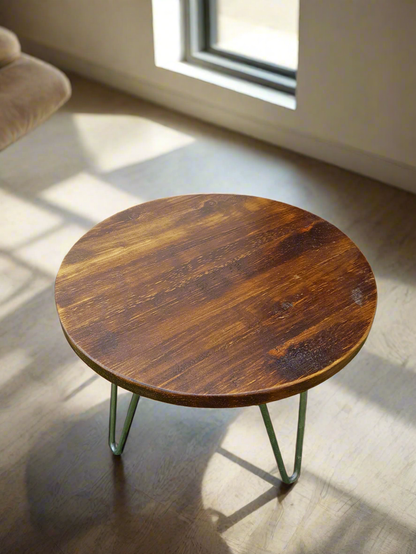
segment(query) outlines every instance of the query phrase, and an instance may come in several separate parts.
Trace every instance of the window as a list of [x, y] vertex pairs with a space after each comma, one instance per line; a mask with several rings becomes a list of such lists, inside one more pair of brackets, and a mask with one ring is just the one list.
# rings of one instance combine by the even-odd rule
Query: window
[[298, 51], [298, 20], [299, 0], [214, 0], [185, 0], [186, 41], [185, 52], [187, 61], [213, 69], [269, 87], [295, 94]]

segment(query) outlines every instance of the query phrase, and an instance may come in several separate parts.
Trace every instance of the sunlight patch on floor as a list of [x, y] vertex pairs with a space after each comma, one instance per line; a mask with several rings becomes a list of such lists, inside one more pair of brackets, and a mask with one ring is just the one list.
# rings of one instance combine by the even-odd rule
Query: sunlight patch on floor
[[77, 240], [79, 240], [88, 228], [72, 223], [37, 240], [26, 246], [21, 247], [15, 251], [15, 256], [19, 259], [29, 264], [33, 267], [55, 278], [55, 276], [65, 255]]
[[4, 254], [0, 254], [0, 319], [7, 317], [7, 315], [12, 314], [31, 299], [50, 285], [50, 278], [37, 274], [33, 269], [21, 264], [12, 256]]
[[0, 224], [0, 247], [9, 250], [24, 244], [25, 242], [54, 228], [62, 222], [62, 218], [11, 193], [0, 189], [0, 203], [3, 208], [3, 217]]
[[49, 203], [91, 220], [92, 223], [97, 223], [117, 212], [121, 211], [135, 205], [142, 203], [142, 201], [138, 196], [130, 194], [111, 185], [105, 182], [98, 177], [86, 172], [82, 172], [78, 174], [62, 181], [42, 192], [40, 196]]
[[73, 114], [73, 120], [84, 150], [95, 166], [98, 171], [108, 172], [146, 161], [168, 153], [193, 143], [195, 139], [188, 135], [147, 119], [131, 115], [107, 114]]
[[28, 355], [28, 354], [24, 348], [16, 348], [0, 357], [0, 367], [3, 369], [0, 373], [0, 385], [3, 386], [7, 385], [7, 382], [12, 379], [24, 369], [32, 361], [32, 357]]

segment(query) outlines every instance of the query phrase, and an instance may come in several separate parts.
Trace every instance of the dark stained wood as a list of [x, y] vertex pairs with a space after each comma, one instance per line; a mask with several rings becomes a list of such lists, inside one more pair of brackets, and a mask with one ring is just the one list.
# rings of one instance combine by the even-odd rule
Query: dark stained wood
[[128, 390], [160, 401], [200, 407], [232, 407], [265, 403], [298, 393], [317, 385], [343, 368], [357, 353], [365, 342], [375, 314], [377, 293], [374, 276], [366, 259], [350, 239], [333, 225], [306, 211], [278, 202], [256, 197], [217, 194], [182, 196], [152, 201], [118, 213], [94, 227], [77, 242], [64, 259], [56, 280], [56, 302], [63, 330], [74, 351], [100, 375]]

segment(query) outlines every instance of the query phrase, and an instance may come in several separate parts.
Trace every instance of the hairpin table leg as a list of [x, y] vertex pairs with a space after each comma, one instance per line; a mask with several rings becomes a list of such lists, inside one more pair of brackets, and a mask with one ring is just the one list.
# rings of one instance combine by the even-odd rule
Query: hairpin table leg
[[275, 433], [268, 409], [266, 403], [259, 406], [276, 460], [279, 471], [283, 482], [287, 484], [293, 484], [298, 480], [301, 470], [303, 444], [305, 424], [307, 401], [307, 391], [300, 393], [298, 425], [296, 444], [296, 449], [294, 471], [291, 477], [287, 474]]
[[133, 393], [130, 403], [124, 424], [119, 442], [117, 444], [115, 439], [116, 429], [117, 407], [117, 385], [113, 384], [111, 386], [110, 417], [109, 422], [109, 445], [114, 455], [121, 455], [124, 449], [128, 436], [135, 413], [140, 397], [139, 395]]

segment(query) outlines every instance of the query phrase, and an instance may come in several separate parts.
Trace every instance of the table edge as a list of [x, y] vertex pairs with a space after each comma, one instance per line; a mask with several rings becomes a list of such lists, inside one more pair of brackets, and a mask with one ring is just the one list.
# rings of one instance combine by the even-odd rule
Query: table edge
[[67, 341], [73, 350], [81, 360], [103, 378], [132, 393], [161, 402], [177, 405], [202, 408], [231, 408], [244, 407], [269, 403], [302, 393], [322, 383], [343, 369], [360, 351], [366, 342], [374, 320], [374, 316], [361, 339], [345, 356], [326, 367], [293, 382], [267, 389], [250, 392], [227, 394], [203, 395], [191, 393], [186, 393], [153, 387], [149, 385], [130, 380], [101, 365], [89, 356], [73, 342], [61, 323], [62, 330]]

